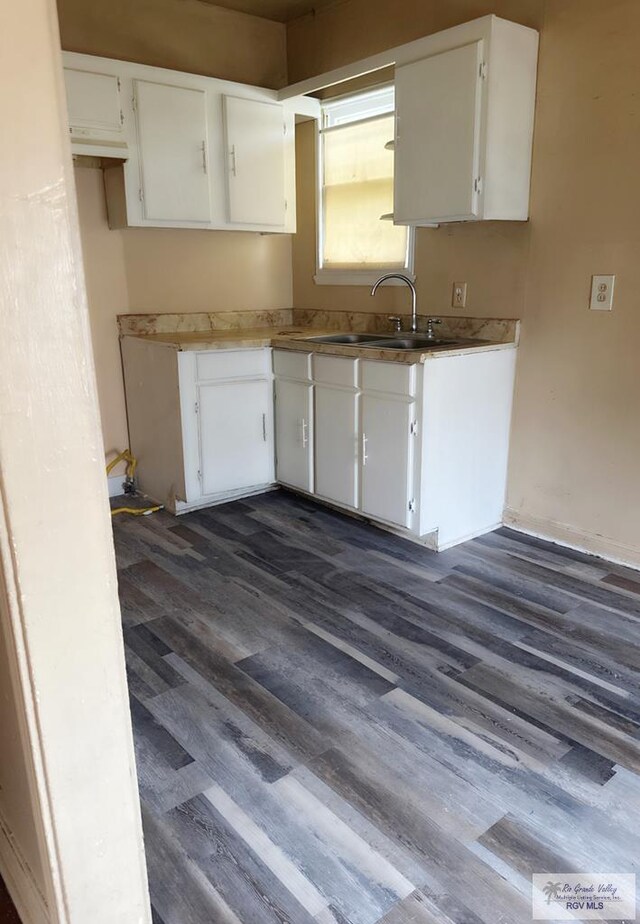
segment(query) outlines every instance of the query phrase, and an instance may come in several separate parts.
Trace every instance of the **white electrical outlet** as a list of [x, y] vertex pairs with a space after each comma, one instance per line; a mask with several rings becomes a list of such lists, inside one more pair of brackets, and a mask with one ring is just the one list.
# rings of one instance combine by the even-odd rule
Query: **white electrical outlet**
[[611, 311], [613, 306], [613, 299], [615, 279], [615, 275], [593, 275], [592, 280], [590, 303], [590, 310]]
[[467, 290], [467, 282], [454, 282], [452, 292], [452, 307], [457, 308], [463, 308], [466, 306]]

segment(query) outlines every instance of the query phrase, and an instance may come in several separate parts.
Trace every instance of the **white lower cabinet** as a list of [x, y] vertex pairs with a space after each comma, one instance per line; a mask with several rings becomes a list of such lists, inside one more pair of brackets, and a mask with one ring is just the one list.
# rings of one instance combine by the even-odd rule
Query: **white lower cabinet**
[[[414, 517], [413, 486], [415, 428], [415, 368], [397, 363], [369, 362], [321, 354], [314, 355], [275, 350], [277, 480], [313, 493], [319, 498], [363, 513], [372, 518], [396, 526], [410, 528]], [[305, 486], [298, 474], [302, 469], [299, 421], [304, 410], [308, 434], [313, 434], [305, 448], [313, 451], [304, 456], [304, 475], [311, 487]], [[303, 388], [313, 390], [313, 420], [309, 416], [312, 408], [301, 398]], [[291, 375], [299, 376], [300, 382], [289, 381]]]
[[178, 513], [263, 489], [275, 482], [271, 349], [192, 351], [179, 351], [171, 346], [134, 337], [123, 337], [122, 349], [131, 449], [138, 460], [137, 474], [140, 489], [172, 511]]
[[180, 351], [170, 345], [125, 335], [122, 348], [131, 449], [138, 460], [139, 488], [176, 514], [263, 490], [278, 482], [388, 526], [435, 549], [444, 549], [500, 525], [504, 506], [516, 349], [434, 355], [421, 364], [359, 359], [276, 349]]
[[412, 495], [413, 488], [414, 402], [409, 403], [400, 397], [369, 394], [362, 395], [361, 438], [361, 509], [367, 516], [404, 527], [410, 527], [415, 505]]
[[277, 480], [349, 510], [358, 511], [374, 522], [394, 528], [434, 549], [443, 549], [495, 528], [501, 523], [504, 504], [516, 349], [434, 355], [421, 364], [358, 359], [275, 349], [273, 353], [276, 384], [276, 420]]
[[315, 452], [315, 491], [317, 495], [333, 502], [354, 508], [358, 506], [359, 471], [358, 416], [359, 397], [356, 392], [315, 383], [315, 416], [314, 425], [316, 445]]
[[276, 455], [277, 462], [276, 473], [278, 482], [309, 492], [313, 491], [313, 438], [312, 384], [308, 382], [277, 379], [275, 385]]
[[198, 411], [196, 416], [200, 451], [199, 469], [202, 495], [213, 495], [246, 489], [273, 481], [273, 452], [271, 436], [271, 421], [272, 393], [270, 381], [257, 381], [222, 382], [204, 383], [198, 386]]

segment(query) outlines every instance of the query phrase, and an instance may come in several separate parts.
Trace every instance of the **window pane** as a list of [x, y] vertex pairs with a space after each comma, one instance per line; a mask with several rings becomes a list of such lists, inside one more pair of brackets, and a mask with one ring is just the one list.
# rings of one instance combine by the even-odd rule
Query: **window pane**
[[323, 133], [324, 193], [323, 265], [333, 267], [348, 266], [352, 267], [383, 266], [401, 267], [405, 265], [407, 245], [407, 228], [393, 226], [391, 221], [380, 220], [381, 215], [391, 213], [393, 209], [393, 152], [385, 150], [385, 145], [394, 135], [394, 117], [390, 115], [373, 121], [352, 124]]

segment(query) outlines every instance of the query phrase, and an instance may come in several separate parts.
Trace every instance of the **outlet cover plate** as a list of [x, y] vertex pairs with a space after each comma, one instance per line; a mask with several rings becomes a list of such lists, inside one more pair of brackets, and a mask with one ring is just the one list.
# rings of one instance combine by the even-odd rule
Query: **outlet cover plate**
[[462, 308], [466, 307], [467, 291], [467, 282], [454, 282], [452, 289], [452, 307], [457, 308]]
[[592, 279], [590, 303], [590, 310], [611, 311], [613, 307], [613, 300], [615, 281], [615, 275], [593, 275]]

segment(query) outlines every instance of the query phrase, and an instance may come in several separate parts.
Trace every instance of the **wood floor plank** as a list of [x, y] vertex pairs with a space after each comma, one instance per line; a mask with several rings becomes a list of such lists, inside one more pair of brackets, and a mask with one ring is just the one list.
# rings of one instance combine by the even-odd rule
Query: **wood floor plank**
[[282, 490], [173, 518], [170, 514], [114, 521], [134, 733], [154, 924], [491, 924], [531, 924], [531, 873], [608, 869], [640, 873], [640, 834], [631, 807], [640, 801], [640, 577], [635, 571], [504, 528], [439, 554]]

